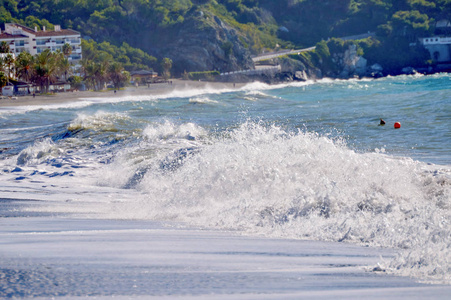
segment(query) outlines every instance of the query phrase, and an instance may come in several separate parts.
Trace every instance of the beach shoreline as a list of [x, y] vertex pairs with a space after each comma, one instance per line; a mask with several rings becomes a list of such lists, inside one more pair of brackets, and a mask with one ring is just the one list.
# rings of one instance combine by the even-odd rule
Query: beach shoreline
[[66, 92], [49, 95], [41, 95], [39, 94], [34, 97], [32, 95], [20, 96], [16, 96], [5, 99], [0, 99], [0, 108], [27, 106], [36, 106], [51, 105], [76, 102], [85, 100], [91, 98], [107, 98], [114, 97], [137, 96], [161, 96], [175, 91], [195, 89], [237, 89], [245, 85], [245, 83], [235, 83], [213, 82], [195, 81], [176, 79], [171, 79], [171, 81], [164, 83], [157, 83], [146, 86], [132, 87], [128, 87], [114, 92], [114, 90], [94, 91], [82, 91]]
[[[138, 299], [161, 298], [206, 299], [333, 299], [337, 297], [345, 299], [423, 299], [427, 298], [446, 299], [451, 287], [446, 285], [428, 285], [408, 278], [371, 270], [382, 259], [388, 259], [396, 254], [390, 249], [365, 247], [343, 243], [244, 236], [235, 232], [200, 229], [181, 226], [176, 224], [142, 220], [96, 220], [88, 218], [45, 216], [29, 216], [25, 214], [5, 219], [3, 229], [0, 233], [3, 243], [0, 274], [5, 279], [0, 282], [0, 297], [11, 297], [20, 296], [25, 298], [84, 299]], [[43, 205], [39, 202], [33, 205]]]

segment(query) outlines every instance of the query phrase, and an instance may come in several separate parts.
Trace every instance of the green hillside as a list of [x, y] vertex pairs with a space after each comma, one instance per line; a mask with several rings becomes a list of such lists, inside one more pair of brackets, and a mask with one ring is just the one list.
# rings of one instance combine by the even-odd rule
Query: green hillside
[[[0, 0], [0, 24], [7, 22], [17, 22], [28, 26], [41, 28], [45, 26], [50, 29], [56, 24], [80, 31], [85, 39], [92, 39], [103, 46], [91, 46], [95, 48], [111, 48], [107, 52], [123, 63], [128, 70], [146, 67], [158, 69], [160, 65], [154, 57], [161, 61], [170, 46], [184, 46], [182, 42], [172, 44], [171, 38], [183, 39], [176, 33], [189, 29], [193, 32], [212, 28], [211, 21], [215, 17], [236, 30], [239, 43], [253, 55], [278, 48], [308, 47], [332, 37], [341, 37], [376, 31], [376, 41], [368, 42], [365, 55], [372, 61], [388, 60], [391, 67], [397, 67], [397, 49], [407, 49], [406, 45], [420, 37], [433, 34], [436, 20], [451, 17], [451, 0], [276, 0], [104, 0]], [[173, 57], [179, 74], [187, 69], [191, 71], [206, 71], [192, 69], [200, 67], [184, 63], [179, 57]], [[232, 55], [222, 53], [219, 60], [236, 59], [239, 63], [239, 55], [235, 52], [236, 42], [232, 48]], [[227, 48], [228, 36], [219, 39], [219, 46]], [[208, 68], [211, 64], [220, 70], [216, 59], [213, 63], [201, 65]], [[134, 48], [140, 49], [150, 56], [145, 56]], [[140, 59], [136, 59], [137, 52]]]

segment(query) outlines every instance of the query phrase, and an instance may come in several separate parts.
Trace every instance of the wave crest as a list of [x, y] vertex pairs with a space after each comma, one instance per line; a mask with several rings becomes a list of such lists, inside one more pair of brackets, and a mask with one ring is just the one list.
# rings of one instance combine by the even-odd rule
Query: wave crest
[[[183, 221], [197, 226], [218, 227], [278, 237], [303, 238], [355, 243], [404, 249], [401, 255], [388, 268], [395, 272], [402, 265], [414, 266], [423, 278], [432, 278], [449, 281], [450, 267], [446, 266], [437, 267], [437, 262], [445, 262], [450, 252], [441, 250], [449, 248], [449, 233], [451, 184], [449, 170], [428, 172], [425, 165], [409, 159], [402, 159], [379, 153], [357, 153], [351, 150], [342, 142], [306, 132], [288, 132], [280, 127], [248, 122], [183, 157], [183, 162], [175, 168], [162, 170], [156, 163], [159, 158], [149, 165], [151, 170], [142, 177], [136, 187], [150, 195], [140, 205], [140, 210], [146, 210], [146, 218]], [[427, 253], [441, 253], [439, 257]]]

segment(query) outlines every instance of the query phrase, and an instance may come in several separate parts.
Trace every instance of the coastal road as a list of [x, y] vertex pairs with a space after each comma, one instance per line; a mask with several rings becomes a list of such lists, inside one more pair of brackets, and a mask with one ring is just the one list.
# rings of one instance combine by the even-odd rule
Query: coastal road
[[[316, 47], [315, 46], [311, 47], [297, 50], [284, 50], [275, 52], [267, 53], [256, 56], [252, 58], [254, 62], [254, 63], [263, 60], [270, 59], [282, 56], [289, 54], [293, 54], [298, 53], [310, 51], [315, 49]], [[339, 37], [339, 39], [346, 40], [355, 40], [367, 38], [372, 36], [376, 36], [374, 32], [370, 32], [366, 33], [343, 37]]]
[[276, 52], [268, 53], [267, 53], [253, 57], [252, 60], [255, 62], [253, 63], [260, 61], [274, 58], [290, 54], [294, 54], [304, 52], [310, 51], [315, 49], [316, 47], [315, 46], [311, 47], [297, 50], [284, 50]]

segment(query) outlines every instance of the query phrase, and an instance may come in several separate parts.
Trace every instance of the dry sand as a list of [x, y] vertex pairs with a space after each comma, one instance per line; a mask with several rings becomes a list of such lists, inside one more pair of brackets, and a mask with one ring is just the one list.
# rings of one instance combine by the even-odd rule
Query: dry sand
[[150, 86], [128, 87], [116, 92], [115, 95], [113, 90], [96, 92], [90, 91], [83, 91], [60, 93], [52, 95], [37, 95], [34, 97], [30, 95], [26, 96], [19, 96], [6, 99], [0, 99], [0, 107], [28, 106], [37, 105], [48, 105], [82, 101], [82, 99], [92, 98], [115, 97], [135, 95], [151, 95], [155, 96], [167, 94], [175, 90], [213, 88], [218, 89], [237, 89], [245, 85], [241, 83], [228, 83], [208, 82], [173, 79], [171, 83], [166, 83], [150, 84]]

